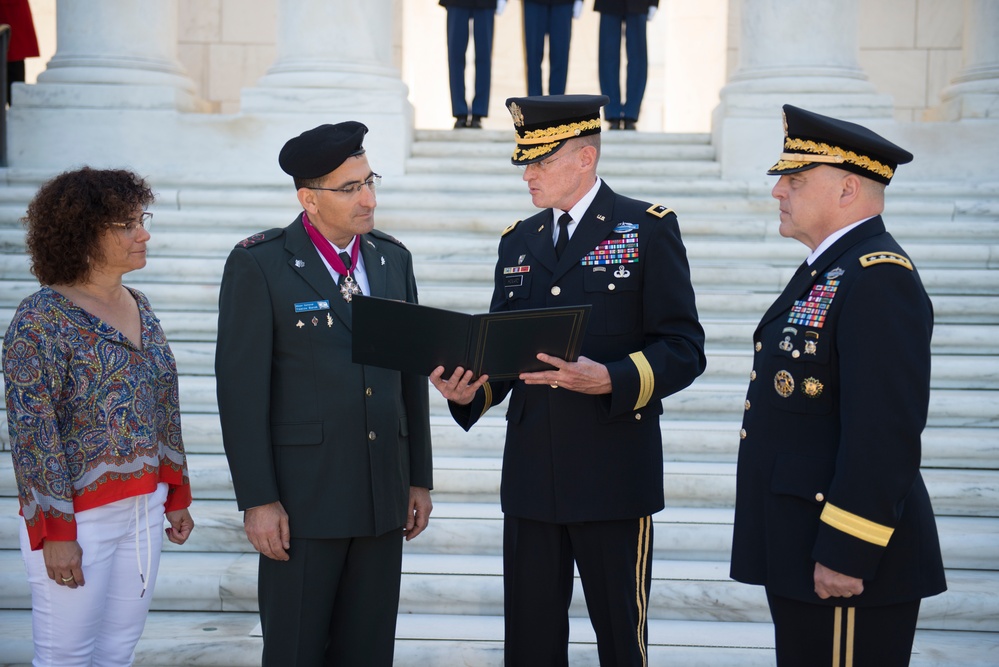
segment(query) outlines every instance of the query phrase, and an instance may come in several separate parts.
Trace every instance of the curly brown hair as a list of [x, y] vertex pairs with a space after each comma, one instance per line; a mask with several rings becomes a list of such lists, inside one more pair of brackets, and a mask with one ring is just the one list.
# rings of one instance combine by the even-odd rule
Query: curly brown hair
[[126, 221], [133, 217], [138, 209], [144, 209], [154, 201], [154, 195], [144, 179], [129, 170], [84, 168], [65, 172], [42, 185], [30, 203], [22, 221], [27, 229], [26, 244], [31, 263], [31, 271], [42, 285], [73, 284], [87, 279], [92, 265], [104, 262], [100, 239], [112, 222]]

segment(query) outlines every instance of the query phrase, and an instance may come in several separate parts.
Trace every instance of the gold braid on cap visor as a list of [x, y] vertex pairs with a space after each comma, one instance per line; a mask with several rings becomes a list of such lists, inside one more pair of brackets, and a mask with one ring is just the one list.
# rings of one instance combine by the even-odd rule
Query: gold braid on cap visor
[[515, 160], [530, 160], [542, 155], [544, 155], [555, 149], [559, 145], [559, 141], [538, 146], [528, 149], [523, 149], [518, 146], [514, 150], [512, 158]]
[[793, 149], [811, 152], [799, 153], [785, 152], [781, 154], [780, 159], [772, 169], [776, 171], [790, 168], [794, 168], [811, 163], [829, 163], [836, 164], [847, 162], [857, 166], [888, 179], [893, 178], [893, 169], [882, 163], [857, 153], [827, 144], [797, 139], [785, 139], [785, 151]]
[[559, 141], [579, 136], [583, 131], [601, 128], [601, 122], [599, 118], [529, 131], [517, 139], [517, 144], [529, 145]]

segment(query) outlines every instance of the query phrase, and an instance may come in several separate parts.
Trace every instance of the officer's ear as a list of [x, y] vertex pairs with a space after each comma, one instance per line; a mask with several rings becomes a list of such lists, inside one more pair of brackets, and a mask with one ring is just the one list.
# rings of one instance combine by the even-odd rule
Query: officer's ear
[[299, 188], [296, 194], [301, 206], [306, 212], [314, 214], [318, 211], [318, 198], [315, 190], [304, 188]]
[[596, 147], [592, 145], [584, 145], [578, 152], [580, 165], [584, 171], [595, 170], [598, 152]]
[[861, 196], [863, 188], [862, 177], [851, 172], [843, 172], [846, 174], [841, 178], [839, 202], [841, 207], [847, 207], [853, 204]]

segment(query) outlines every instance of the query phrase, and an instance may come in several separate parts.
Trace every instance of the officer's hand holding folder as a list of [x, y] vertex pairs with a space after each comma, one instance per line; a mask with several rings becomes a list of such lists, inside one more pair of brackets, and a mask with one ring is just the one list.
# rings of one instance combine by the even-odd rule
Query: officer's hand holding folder
[[474, 315], [392, 300], [358, 295], [352, 301], [352, 361], [357, 363], [428, 375], [438, 366], [443, 366], [448, 375], [458, 366], [473, 372], [475, 378], [485, 374], [495, 380], [516, 378], [520, 373], [547, 370], [553, 368], [535, 358], [539, 352], [571, 361], [577, 361], [591, 305], [497, 312]]

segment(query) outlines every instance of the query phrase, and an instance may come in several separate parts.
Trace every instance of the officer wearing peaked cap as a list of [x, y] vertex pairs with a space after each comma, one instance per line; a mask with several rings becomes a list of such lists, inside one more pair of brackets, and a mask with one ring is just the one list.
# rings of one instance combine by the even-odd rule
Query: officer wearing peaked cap
[[590, 303], [591, 311], [578, 362], [538, 355], [552, 370], [523, 374], [515, 381], [494, 381], [456, 372], [446, 378], [441, 367], [430, 378], [450, 403], [452, 415], [462, 427], [469, 430], [486, 411], [509, 396], [501, 494], [504, 517], [505, 663], [507, 667], [567, 665], [568, 604], [572, 594], [574, 566], [578, 567], [602, 665], [639, 666], [649, 665], [647, 627], [653, 540], [652, 514], [663, 508], [662, 399], [688, 386], [704, 370], [703, 332], [698, 322], [687, 260], [676, 217], [669, 208], [618, 195], [596, 174], [600, 145], [600, 110], [608, 98], [592, 95], [509, 98], [507, 104], [517, 133], [512, 162], [520, 167], [538, 213], [507, 229], [500, 241], [490, 311], [506, 311]]
[[740, 435], [731, 575], [736, 580], [765, 587], [775, 628], [778, 666], [818, 665], [891, 667], [908, 665], [921, 598], [944, 592], [946, 587], [933, 510], [920, 473], [920, 438], [927, 419], [930, 384], [930, 343], [933, 321], [932, 306], [912, 261], [886, 230], [881, 217], [885, 189], [899, 165], [911, 161], [912, 154], [865, 127], [788, 105], [784, 107], [785, 136], [781, 157], [767, 173], [780, 176], [772, 194], [779, 202], [781, 235], [799, 240], [812, 251], [763, 318], [754, 332], [754, 360]]
[[293, 178], [302, 211], [291, 225], [255, 234], [236, 245], [227, 259], [220, 290], [216, 377], [222, 437], [247, 538], [259, 553], [258, 588], [265, 667], [294, 665], [391, 666], [400, 587], [402, 542], [417, 536], [426, 526], [431, 507], [432, 468], [427, 384], [424, 377], [354, 364], [351, 358], [351, 299], [356, 292], [411, 302], [418, 300], [411, 254], [391, 237], [374, 229], [375, 190], [380, 178], [370, 167], [362, 144], [367, 129], [362, 123], [352, 121], [318, 126], [289, 140], [279, 153], [279, 166]]

